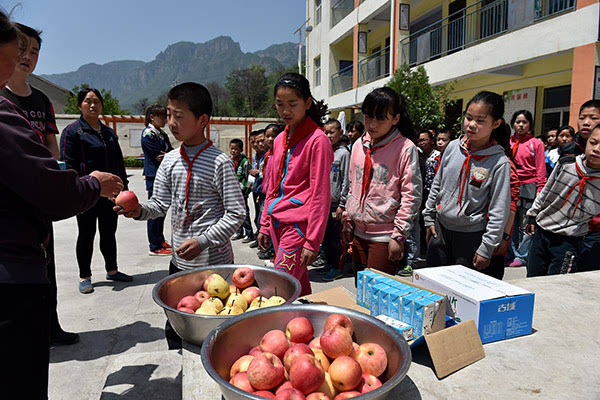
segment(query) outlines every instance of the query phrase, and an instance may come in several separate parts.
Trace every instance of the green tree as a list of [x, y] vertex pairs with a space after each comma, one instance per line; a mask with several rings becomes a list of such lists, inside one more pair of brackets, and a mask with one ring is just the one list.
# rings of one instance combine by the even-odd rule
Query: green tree
[[[110, 90], [101, 89], [100, 92], [103, 98], [103, 106], [102, 115], [126, 115], [131, 114], [126, 110], [122, 109], [117, 98], [113, 97]], [[77, 105], [78, 101], [78, 94], [80, 90], [91, 87], [90, 85], [85, 83], [74, 87], [68, 95], [66, 108], [64, 112], [68, 114], [79, 114], [80, 112]]]
[[253, 65], [248, 68], [234, 70], [227, 76], [225, 86], [229, 92], [230, 98], [230, 105], [233, 116], [248, 117], [261, 116], [265, 114], [265, 110], [269, 99], [267, 81], [265, 74], [265, 68], [259, 65]]
[[141, 115], [145, 115], [146, 110], [148, 106], [152, 104], [147, 97], [144, 97], [136, 102], [133, 106], [134, 112], [135, 112]]
[[213, 104], [212, 116], [229, 116], [228, 103], [230, 95], [228, 91], [222, 86], [217, 82], [211, 82], [205, 85], [210, 94]]
[[445, 129], [446, 125], [445, 108], [455, 103], [449, 96], [452, 89], [452, 85], [431, 86], [425, 68], [421, 66], [411, 69], [406, 63], [396, 70], [393, 77], [386, 85], [404, 96], [407, 100], [408, 112], [412, 120], [414, 125], [420, 129], [435, 127], [439, 129]]

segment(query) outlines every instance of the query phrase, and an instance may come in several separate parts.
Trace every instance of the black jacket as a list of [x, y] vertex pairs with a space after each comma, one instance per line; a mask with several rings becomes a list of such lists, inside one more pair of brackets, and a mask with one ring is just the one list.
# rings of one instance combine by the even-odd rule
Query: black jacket
[[46, 270], [47, 256], [45, 248], [49, 239], [47, 221], [67, 218], [82, 212], [95, 204], [100, 194], [100, 185], [97, 179], [89, 176], [80, 177], [73, 171], [61, 171], [48, 149], [41, 144], [38, 137], [27, 120], [10, 101], [0, 96], [0, 133], [2, 140], [0, 153], [0, 283], [36, 283], [47, 282]]
[[118, 142], [118, 138], [115, 132], [107, 126], [101, 123], [101, 127], [100, 132], [95, 131], [82, 117], [79, 120], [71, 124], [64, 129], [60, 141], [60, 150], [61, 158], [66, 164], [66, 169], [74, 169], [81, 177], [95, 170], [113, 173], [121, 178], [126, 190], [128, 185], [127, 175], [124, 164], [122, 152]]

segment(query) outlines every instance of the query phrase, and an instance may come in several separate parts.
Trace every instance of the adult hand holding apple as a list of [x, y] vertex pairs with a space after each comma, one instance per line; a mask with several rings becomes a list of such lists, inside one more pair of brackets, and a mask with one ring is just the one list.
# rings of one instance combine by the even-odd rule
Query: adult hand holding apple
[[101, 191], [100, 195], [103, 197], [111, 198], [120, 193], [124, 186], [121, 178], [111, 173], [96, 171], [89, 174], [99, 181], [101, 187]]

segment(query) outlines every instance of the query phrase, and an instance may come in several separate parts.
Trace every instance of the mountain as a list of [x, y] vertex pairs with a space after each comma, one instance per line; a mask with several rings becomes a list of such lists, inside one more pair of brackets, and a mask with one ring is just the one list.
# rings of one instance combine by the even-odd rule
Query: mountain
[[237, 42], [227, 36], [221, 36], [203, 43], [181, 42], [170, 45], [149, 62], [126, 60], [114, 61], [101, 65], [93, 63], [83, 65], [76, 71], [59, 74], [40, 75], [44, 78], [67, 89], [85, 83], [97, 88], [111, 90], [112, 95], [118, 98], [122, 107], [130, 109], [140, 99], [147, 98], [153, 101], [170, 88], [176, 82], [194, 81], [205, 84], [214, 81], [223, 84], [231, 71], [237, 68], [245, 68], [256, 63], [265, 67], [267, 74], [273, 73], [297, 63], [298, 45], [290, 42], [270, 46], [266, 49], [251, 53], [244, 53]]

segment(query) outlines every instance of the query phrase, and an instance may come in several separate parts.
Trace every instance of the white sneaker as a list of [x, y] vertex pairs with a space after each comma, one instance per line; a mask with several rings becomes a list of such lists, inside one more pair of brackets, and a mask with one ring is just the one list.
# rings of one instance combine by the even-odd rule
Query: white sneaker
[[268, 262], [265, 262], [266, 267], [272, 268], [274, 267], [274, 263], [270, 261], [266, 261]]

